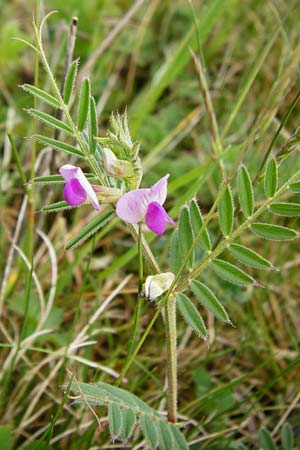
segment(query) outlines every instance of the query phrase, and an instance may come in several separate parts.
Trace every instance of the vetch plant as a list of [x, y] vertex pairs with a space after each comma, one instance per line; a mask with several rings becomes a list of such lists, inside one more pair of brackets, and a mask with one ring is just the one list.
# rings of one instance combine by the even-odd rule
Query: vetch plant
[[[51, 93], [26, 83], [23, 88], [48, 106], [62, 111], [62, 118], [36, 109], [29, 110], [30, 114], [47, 126], [59, 131], [61, 139], [36, 134], [32, 137], [47, 147], [64, 152], [70, 157], [79, 159], [77, 165], [65, 164], [59, 169], [60, 175], [55, 174], [44, 177], [36, 177], [33, 182], [51, 185], [64, 182], [64, 200], [44, 206], [43, 210], [50, 212], [60, 211], [81, 205], [89, 200], [97, 213], [67, 245], [67, 249], [79, 245], [117, 217], [124, 221], [137, 244], [138, 293], [132, 330], [127, 350], [127, 356], [115, 387], [102, 381], [90, 384], [72, 379], [70, 387], [75, 402], [86, 404], [93, 408], [98, 405], [107, 407], [110, 434], [113, 440], [118, 439], [127, 442], [138, 425], [150, 449], [188, 449], [182, 422], [178, 421], [177, 400], [177, 341], [176, 308], [184, 320], [202, 339], [207, 339], [208, 334], [205, 322], [199, 310], [199, 306], [227, 324], [231, 324], [229, 314], [212, 289], [206, 270], [210, 270], [213, 275], [237, 286], [260, 286], [253, 274], [239, 265], [255, 269], [274, 270], [273, 264], [242, 242], [243, 234], [250, 233], [255, 237], [278, 241], [287, 241], [299, 238], [299, 233], [290, 227], [271, 223], [271, 215], [290, 217], [300, 217], [300, 203], [289, 202], [289, 193], [299, 191], [300, 168], [287, 177], [281, 167], [285, 163], [272, 156], [272, 146], [258, 175], [253, 181], [241, 158], [237, 160], [230, 174], [226, 174], [223, 162], [226, 158], [226, 153], [222, 147], [216, 123], [214, 130], [216, 161], [222, 173], [222, 180], [212, 207], [204, 218], [200, 209], [201, 195], [194, 191], [187, 202], [180, 210], [177, 225], [163, 207], [167, 198], [168, 173], [149, 188], [140, 188], [143, 176], [140, 158], [140, 145], [132, 140], [127, 121], [127, 114], [112, 114], [109, 129], [105, 137], [98, 136], [98, 121], [95, 104], [88, 79], [84, 79], [80, 87], [76, 120], [70, 106], [77, 70], [77, 61], [73, 62], [67, 75], [63, 95], [58, 87], [44, 51], [42, 39], [42, 30], [48, 14], [43, 20], [40, 27], [35, 24], [36, 46], [31, 45], [40, 57], [48, 76], [51, 87]], [[165, 343], [167, 354], [167, 396], [168, 408], [167, 417], [149, 406], [135, 395], [119, 387], [132, 364], [162, 311], [166, 333]], [[153, 233], [160, 235], [166, 231], [168, 222], [173, 228], [169, 256], [170, 270], [162, 272], [143, 234], [142, 226], [144, 222]], [[152, 316], [142, 336], [138, 337], [141, 306], [145, 299], [156, 302]], [[257, 202], [255, 187], [263, 180], [265, 197]], [[148, 276], [144, 277], [144, 262], [147, 263]], [[82, 171], [81, 167], [88, 167], [88, 173]], [[206, 101], [209, 106], [211, 101], [207, 96]]]

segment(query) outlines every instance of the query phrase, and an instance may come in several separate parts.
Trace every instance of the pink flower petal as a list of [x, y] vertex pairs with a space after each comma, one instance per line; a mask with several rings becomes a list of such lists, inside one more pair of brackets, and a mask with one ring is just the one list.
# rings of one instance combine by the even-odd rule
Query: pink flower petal
[[[59, 170], [60, 174], [62, 175], [64, 179], [67, 183], [73, 180], [77, 180], [81, 187], [86, 193], [85, 198], [88, 197], [96, 210], [100, 210], [98, 199], [96, 194], [93, 188], [89, 182], [80, 168], [69, 164], [64, 164]], [[69, 192], [69, 187], [66, 191]], [[70, 191], [70, 195], [72, 195], [71, 193]], [[71, 204], [67, 199], [67, 201]]]
[[70, 181], [71, 179], [76, 178], [77, 170], [78, 172], [78, 167], [68, 164], [66, 164], [61, 167], [60, 167], [59, 171], [62, 176], [66, 182]]
[[149, 229], [158, 235], [160, 235], [164, 233], [166, 229], [166, 221], [174, 225], [173, 221], [168, 215], [163, 207], [157, 202], [151, 202], [148, 207], [145, 217], [145, 222]]
[[167, 197], [167, 186], [169, 175], [168, 173], [150, 188], [150, 201], [160, 203], [158, 204], [163, 205]]
[[146, 213], [150, 200], [150, 189], [137, 189], [124, 194], [116, 203], [116, 215], [126, 222], [133, 224], [139, 223], [144, 217]]
[[92, 186], [87, 179], [80, 168], [78, 166], [76, 177], [92, 203], [94, 208], [98, 211], [100, 209], [98, 199], [96, 194]]
[[73, 178], [68, 181], [65, 185], [64, 190], [64, 199], [72, 206], [77, 206], [86, 201], [87, 195], [84, 189], [76, 178]]

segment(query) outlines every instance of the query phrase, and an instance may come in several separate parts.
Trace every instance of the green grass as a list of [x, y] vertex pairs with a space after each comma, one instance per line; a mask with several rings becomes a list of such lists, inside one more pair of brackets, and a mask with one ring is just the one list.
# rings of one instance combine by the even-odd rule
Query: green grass
[[[106, 424], [100, 434], [94, 415], [86, 408], [73, 406], [61, 387], [69, 382], [68, 370], [83, 382], [103, 381], [112, 384], [122, 369], [134, 316], [138, 278], [136, 258], [137, 250], [124, 225], [116, 218], [80, 247], [66, 251], [65, 246], [94, 216], [89, 206], [53, 214], [39, 212], [43, 205], [62, 200], [62, 188], [27, 184], [33, 175], [42, 176], [57, 172], [58, 167], [70, 159], [57, 151], [54, 160], [41, 153], [41, 146], [26, 138], [35, 133], [45, 133], [45, 127], [25, 113], [24, 108], [36, 107], [31, 97], [17, 86], [37, 79], [39, 87], [50, 90], [43, 68], [35, 66], [33, 50], [9, 38], [18, 37], [34, 43], [32, 24], [34, 2], [2, 1], [0, 24], [0, 136], [2, 148], [0, 212], [1, 216], [0, 261], [2, 276], [0, 331], [0, 444], [1, 449], [22, 449], [34, 439], [43, 438], [55, 449], [111, 448], [109, 433]], [[206, 77], [220, 134], [223, 151], [219, 160], [215, 159], [212, 143], [211, 117], [206, 111], [189, 48], [198, 51], [193, 14], [188, 0], [165, 1], [149, 0], [144, 2], [89, 70], [92, 90], [99, 108], [99, 136], [105, 135], [111, 111], [127, 111], [133, 136], [142, 144], [141, 156], [144, 169], [144, 186], [149, 186], [167, 172], [171, 174], [167, 209], [177, 222], [180, 207], [196, 195], [205, 218], [214, 201], [220, 181], [220, 158], [228, 175], [239, 160], [244, 160], [255, 183], [257, 205], [263, 200], [263, 188], [259, 175], [261, 164], [272, 143], [274, 156], [280, 151], [299, 125], [299, 104], [289, 111], [299, 90], [299, 29], [300, 12], [298, 2], [248, 0], [241, 2], [230, 0], [194, 1]], [[192, 449], [235, 449], [239, 443], [250, 449], [261, 448], [257, 433], [262, 425], [271, 432], [279, 449], [281, 425], [289, 421], [295, 433], [295, 448], [300, 448], [299, 421], [299, 274], [299, 242], [277, 243], [258, 239], [246, 232], [242, 242], [272, 262], [280, 271], [250, 271], [264, 287], [236, 287], [218, 279], [209, 268], [202, 274], [228, 311], [234, 327], [215, 320], [202, 310], [209, 334], [208, 344], [194, 335], [178, 316], [179, 416], [188, 424], [184, 432]], [[80, 58], [81, 68], [133, 4], [129, 1], [61, 1], [40, 2], [45, 11], [59, 10], [47, 23], [44, 35], [45, 49], [59, 85], [62, 79], [68, 26], [73, 16], [79, 17], [75, 56]], [[157, 410], [166, 411], [164, 324], [159, 317], [126, 376], [129, 382], [122, 385]], [[148, 237], [161, 268], [168, 271], [169, 232], [160, 238]], [[284, 181], [300, 165], [297, 146], [280, 168], [280, 176]], [[145, 330], [155, 312], [154, 304], [143, 302], [140, 329]], [[277, 218], [272, 222], [300, 230], [298, 218]], [[209, 227], [214, 245], [221, 239], [214, 219]], [[96, 413], [105, 425], [106, 411], [100, 407]], [[286, 199], [299, 203], [299, 194], [290, 194]], [[142, 441], [138, 431], [134, 437], [134, 446]], [[34, 261], [34, 271], [30, 270], [31, 255]]]

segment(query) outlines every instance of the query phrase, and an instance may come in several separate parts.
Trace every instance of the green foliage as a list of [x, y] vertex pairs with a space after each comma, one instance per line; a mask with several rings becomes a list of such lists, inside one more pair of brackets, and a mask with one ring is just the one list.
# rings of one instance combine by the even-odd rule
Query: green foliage
[[271, 263], [253, 250], [246, 247], [240, 244], [234, 243], [228, 247], [229, 252], [239, 261], [243, 264], [261, 269], [270, 269], [273, 267]]
[[221, 198], [219, 203], [218, 214], [220, 227], [224, 237], [228, 237], [232, 230], [234, 219], [234, 205], [230, 187], [227, 186]]
[[227, 281], [233, 284], [240, 285], [240, 286], [247, 285], [255, 284], [255, 280], [249, 275], [236, 266], [224, 260], [223, 260], [217, 258], [212, 261], [211, 266], [215, 273], [222, 278]]
[[214, 314], [218, 318], [226, 322], [230, 322], [228, 314], [223, 306], [211, 290], [204, 284], [196, 280], [192, 280], [190, 284], [191, 289], [198, 300], [206, 309]]
[[254, 204], [254, 199], [253, 188], [250, 176], [248, 170], [243, 164], [238, 171], [238, 190], [240, 205], [245, 217], [249, 217], [253, 214]]
[[[193, 233], [191, 221], [190, 214], [188, 207], [183, 207], [180, 212], [178, 230], [178, 236], [181, 255], [183, 260], [187, 256], [193, 242]], [[194, 262], [194, 255], [193, 251], [190, 257], [189, 256], [188, 265], [190, 267], [192, 267]]]
[[13, 446], [13, 441], [12, 432], [10, 426], [4, 425], [0, 425], [0, 448], [3, 450], [12, 450]]
[[212, 245], [210, 237], [207, 229], [204, 225], [204, 223], [201, 212], [196, 200], [192, 199], [189, 205], [189, 210], [191, 223], [194, 236], [195, 237], [197, 236], [201, 229], [201, 236], [199, 240], [199, 244], [205, 250], [210, 251], [212, 247]]
[[[39, 100], [40, 100], [56, 108], [60, 108], [60, 102], [55, 97], [41, 89], [33, 85], [25, 84], [24, 83], [21, 87], [23, 90], [31, 94]], [[30, 113], [33, 110], [29, 110]]]
[[172, 445], [178, 444], [178, 450], [185, 450], [187, 445], [183, 436], [175, 426], [167, 422], [164, 417], [151, 408], [136, 396], [123, 389], [101, 382], [90, 384], [78, 382], [71, 382], [71, 392], [76, 395], [75, 399], [76, 403], [88, 404], [92, 407], [99, 406], [105, 406], [108, 410], [109, 425], [111, 436], [113, 440], [118, 439], [123, 441], [131, 435], [135, 424], [139, 426], [147, 442], [152, 450], [158, 447], [166, 450], [174, 447]]
[[72, 240], [67, 243], [66, 248], [68, 250], [75, 248], [80, 245], [88, 239], [106, 225], [111, 219], [114, 214], [113, 211], [108, 211], [98, 215], [93, 219], [85, 226], [79, 232]]
[[77, 126], [79, 131], [83, 131], [84, 128], [88, 117], [90, 101], [90, 83], [88, 79], [87, 78], [83, 80], [81, 87], [79, 99], [79, 103], [77, 121]]
[[[30, 109], [26, 111], [35, 118], [42, 121], [43, 122], [47, 125], [56, 129], [62, 132], [72, 135], [74, 133], [73, 132], [72, 128], [60, 120], [54, 117], [49, 114], [34, 109]], [[36, 135], [35, 138], [37, 138]]]
[[265, 173], [264, 182], [265, 194], [267, 198], [273, 198], [274, 195], [277, 190], [278, 182], [278, 170], [276, 162], [274, 158], [271, 158], [267, 166]]
[[205, 339], [207, 338], [207, 331], [203, 320], [200, 314], [191, 301], [186, 295], [182, 293], [178, 293], [176, 296], [176, 303], [182, 316], [188, 325], [192, 327], [193, 331], [198, 335]]
[[283, 216], [292, 217], [299, 217], [300, 215], [300, 204], [296, 203], [276, 202], [278, 203], [272, 203], [270, 207], [270, 211], [275, 214]]
[[267, 239], [278, 241], [292, 240], [298, 237], [298, 235], [296, 231], [287, 227], [277, 225], [273, 225], [264, 223], [253, 223], [251, 226], [251, 230], [260, 237]]
[[76, 60], [72, 62], [68, 71], [64, 87], [64, 93], [63, 97], [65, 104], [68, 104], [71, 98], [72, 93], [73, 91], [77, 73], [78, 69], [79, 60], [77, 58]]
[[[287, 2], [277, 2], [271, 10], [262, 2], [194, 2], [204, 70], [213, 101], [213, 110], [203, 116], [203, 105], [189, 53], [189, 47], [199, 50], [189, 2], [142, 2], [130, 20], [121, 22], [132, 6], [127, 2], [74, 1], [62, 3], [50, 1], [46, 6], [63, 12], [45, 23], [43, 33], [49, 62], [58, 90], [54, 89], [51, 77], [43, 75], [45, 64], [35, 64], [32, 50], [9, 38], [19, 36], [37, 44], [29, 33], [33, 11], [23, 2], [4, 2], [1, 14], [0, 68], [3, 74], [1, 81], [0, 133], [11, 133], [15, 141], [12, 159], [5, 139], [1, 177], [2, 245], [0, 259], [4, 269], [3, 296], [0, 301], [2, 340], [1, 374], [10, 396], [3, 406], [3, 423], [11, 422], [16, 445], [23, 445], [48, 426], [59, 398], [57, 387], [65, 382], [65, 368], [74, 365], [82, 380], [94, 379], [96, 369], [102, 379], [121, 367], [130, 329], [135, 297], [135, 277], [120, 291], [126, 276], [136, 272], [136, 247], [122, 223], [111, 214], [105, 221], [100, 212], [87, 226], [85, 207], [74, 210], [65, 202], [54, 202], [62, 197], [62, 177], [48, 172], [71, 157], [81, 158], [93, 182], [123, 189], [136, 188], [141, 180], [141, 165], [136, 161], [134, 180], [126, 185], [107, 177], [101, 165], [101, 144], [109, 146], [125, 159], [136, 158], [139, 147], [131, 138], [124, 115], [114, 114], [108, 136], [103, 136], [111, 111], [123, 111], [128, 104], [130, 129], [142, 143], [144, 186], [148, 186], [166, 172], [170, 173], [170, 188], [166, 208], [175, 222], [181, 208], [188, 210], [186, 225], [173, 231], [170, 246], [170, 267], [176, 274], [193, 246], [193, 256], [184, 267], [175, 288], [189, 300], [179, 300], [189, 323], [206, 336], [205, 326], [192, 300], [224, 321], [228, 310], [237, 329], [216, 323], [216, 332], [223, 336], [215, 340], [206, 354], [206, 344], [179, 336], [180, 353], [184, 366], [179, 372], [180, 409], [187, 423], [186, 431], [193, 441], [192, 447], [201, 446], [215, 450], [237, 448], [236, 439], [251, 448], [257, 445], [257, 439], [248, 427], [259, 408], [261, 423], [278, 423], [293, 395], [291, 386], [297, 382], [299, 328], [293, 295], [298, 281], [296, 244], [283, 243], [277, 247], [255, 236], [284, 241], [298, 237], [296, 219], [300, 211], [294, 193], [300, 193], [298, 169], [299, 132], [296, 113], [290, 103], [299, 64], [299, 47], [295, 38], [300, 14]], [[151, 325], [145, 342], [126, 377], [133, 392], [158, 404], [162, 397], [161, 382], [165, 376], [165, 351], [160, 351], [165, 327], [164, 321], [151, 322], [157, 310], [145, 301], [143, 308], [143, 329]], [[125, 442], [131, 436], [148, 441], [150, 446], [189, 448], [181, 432], [153, 410], [136, 415], [135, 407], [121, 406], [118, 398], [108, 409], [111, 434]], [[93, 426], [86, 428], [89, 419], [76, 408], [53, 429], [54, 447], [62, 445], [73, 450], [95, 446], [108, 448], [107, 432], [96, 433]], [[75, 88], [78, 59], [72, 63], [63, 89], [62, 82], [68, 23], [74, 14], [78, 15], [79, 23], [75, 52], [84, 61], [93, 61], [93, 51], [111, 35], [113, 40], [89, 68], [94, 97], [80, 94], [80, 84]], [[260, 255], [267, 255], [279, 268], [289, 261], [289, 270], [280, 274], [255, 272], [255, 277], [263, 277], [264, 290], [240, 288], [249, 275], [231, 264], [232, 258], [254, 269], [273, 269], [272, 264]], [[214, 200], [221, 189], [219, 167], [221, 160], [224, 167], [224, 180], [230, 179], [230, 193], [236, 209], [223, 199], [222, 234], [228, 236], [226, 242], [221, 235]], [[64, 242], [74, 222], [82, 231], [68, 244], [75, 248], [96, 232], [95, 251], [91, 254], [89, 245], [84, 245], [64, 258]], [[168, 234], [160, 238], [146, 237], [163, 270], [167, 270]], [[292, 433], [298, 422], [296, 407], [290, 416], [292, 427], [286, 426], [281, 429], [281, 446], [286, 450], [299, 447]], [[220, 133], [220, 156], [211, 153], [216, 130], [209, 129], [211, 114], [215, 115]], [[39, 330], [43, 312], [36, 294], [39, 285], [45, 301], [50, 320]], [[64, 153], [38, 152], [40, 145], [24, 143], [23, 136], [32, 135], [43, 145]], [[30, 289], [22, 251], [29, 265], [33, 255], [35, 278]], [[25, 92], [35, 97], [32, 115], [24, 120], [21, 110], [33, 101]], [[34, 214], [41, 197], [46, 211], [58, 212], [57, 216]], [[29, 448], [50, 448], [43, 438], [29, 444]], [[218, 265], [219, 275], [237, 285], [229, 285], [211, 274], [214, 265]], [[78, 129], [75, 109], [84, 98]], [[105, 311], [106, 302], [116, 290], [118, 296]], [[89, 322], [100, 304], [101, 314], [94, 323]], [[42, 191], [26, 181], [48, 185]], [[94, 99], [99, 100], [100, 118], [96, 116]], [[52, 140], [53, 129], [65, 134]], [[95, 142], [99, 119], [100, 144]], [[273, 436], [275, 443], [280, 442], [279, 429]], [[78, 79], [86, 76], [83, 62]], [[273, 286], [269, 301], [267, 286], [270, 281]], [[205, 416], [205, 435], [199, 424]], [[26, 326], [18, 341], [25, 314]], [[272, 151], [275, 156], [262, 170]], [[26, 296], [30, 298], [26, 315]], [[144, 438], [137, 434], [140, 425]], [[32, 85], [34, 77], [39, 87]]]
[[282, 426], [281, 431], [281, 439], [283, 450], [292, 450], [293, 448], [294, 440], [292, 428], [290, 424], [288, 423], [286, 423]]
[[33, 135], [32, 137], [43, 144], [47, 146], [53, 147], [54, 149], [62, 151], [77, 157], [84, 158], [84, 156], [82, 152], [73, 146], [70, 145], [58, 140], [50, 138], [40, 135], [36, 134], [38, 135]]
[[270, 434], [265, 428], [261, 428], [259, 432], [260, 443], [261, 443], [263, 450], [276, 450], [275, 444], [274, 443]]

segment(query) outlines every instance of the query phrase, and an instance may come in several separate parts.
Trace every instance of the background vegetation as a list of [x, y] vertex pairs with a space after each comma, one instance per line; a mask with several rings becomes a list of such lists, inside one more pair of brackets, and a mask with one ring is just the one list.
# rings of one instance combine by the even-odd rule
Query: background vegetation
[[[32, 50], [11, 38], [18, 37], [33, 41], [32, 17], [35, 7], [34, 1], [2, 0], [0, 22], [0, 135], [2, 151], [1, 168], [1, 245], [0, 262], [3, 275], [0, 300], [1, 328], [0, 374], [1, 378], [0, 429], [1, 449], [24, 448], [30, 442], [46, 433], [53, 448], [65, 449], [122, 448], [110, 443], [109, 433], [105, 426], [101, 434], [90, 410], [73, 407], [65, 397], [61, 386], [68, 381], [67, 369], [83, 381], [113, 381], [121, 369], [131, 328], [136, 297], [137, 277], [132, 240], [121, 223], [106, 227], [81, 247], [66, 252], [65, 245], [94, 213], [88, 206], [56, 215], [39, 213], [41, 206], [62, 199], [62, 189], [37, 186], [27, 195], [32, 186], [23, 182], [21, 172], [29, 182], [34, 174], [56, 173], [58, 167], [68, 160], [60, 154], [48, 159], [29, 138], [42, 125], [29, 118], [24, 109], [32, 106], [32, 98], [17, 86], [38, 81], [39, 86], [46, 88], [48, 83], [42, 68], [37, 66]], [[41, 16], [53, 9], [59, 12], [47, 23], [44, 42], [56, 79], [62, 79], [69, 25], [73, 16], [79, 17], [75, 56], [80, 58], [80, 77], [89, 74], [99, 116], [100, 133], [105, 131], [111, 111], [123, 111], [127, 107], [132, 134], [141, 144], [146, 186], [170, 172], [169, 212], [175, 220], [181, 205], [197, 194], [204, 216], [214, 200], [220, 179], [219, 171], [213, 169], [210, 120], [205, 107], [188, 47], [197, 49], [192, 8], [187, 0], [136, 0], [87, 0], [83, 2], [48, 0], [40, 4]], [[300, 446], [299, 423], [299, 270], [298, 239], [288, 244], [258, 240], [249, 235], [245, 241], [281, 270], [256, 274], [262, 287], [239, 288], [219, 280], [207, 272], [215, 291], [229, 312], [234, 327], [218, 322], [204, 313], [209, 332], [209, 346], [179, 322], [179, 412], [187, 422], [186, 435], [193, 449], [233, 449], [243, 444], [247, 448], [260, 448], [258, 431], [262, 425], [270, 431], [279, 449], [281, 427], [288, 420], [294, 431], [296, 448]], [[223, 147], [227, 149], [225, 164], [230, 169], [241, 152], [245, 151], [245, 161], [254, 180], [268, 148], [299, 89], [299, 32], [300, 10], [299, 2], [247, 0], [193, 1], [194, 7], [205, 41], [202, 49], [208, 83], [220, 131]], [[153, 407], [164, 411], [165, 358], [163, 321], [158, 321], [128, 375], [130, 389]], [[299, 164], [298, 145], [299, 108], [297, 104], [279, 134], [273, 150], [275, 155], [285, 150], [293, 153], [283, 168], [287, 172]], [[154, 241], [153, 250], [168, 271], [169, 233]], [[153, 314], [153, 304], [144, 304], [141, 327], [145, 327]], [[296, 219], [280, 219], [278, 223], [297, 228]], [[46, 323], [42, 322], [43, 300], [50, 310]], [[208, 21], [202, 22], [213, 3], [217, 5]], [[79, 346], [78, 336], [84, 336], [85, 346]], [[27, 270], [33, 257], [35, 272]], [[211, 229], [215, 241], [219, 238], [218, 231]], [[8, 132], [12, 136], [16, 152], [7, 136]], [[105, 417], [100, 408], [99, 417]]]

